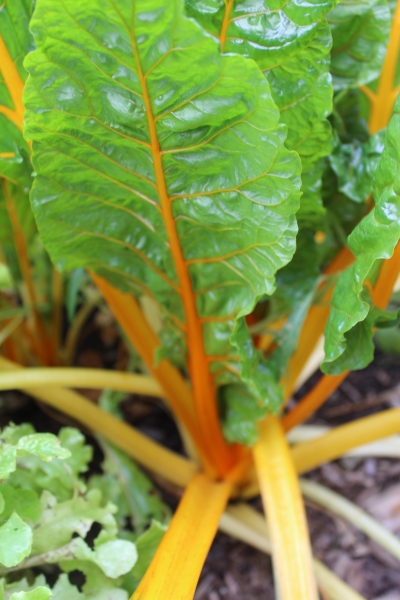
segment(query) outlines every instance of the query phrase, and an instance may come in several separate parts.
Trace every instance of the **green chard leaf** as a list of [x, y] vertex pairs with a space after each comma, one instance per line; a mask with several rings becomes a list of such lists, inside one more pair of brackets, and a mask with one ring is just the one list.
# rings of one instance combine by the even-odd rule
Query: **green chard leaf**
[[385, 133], [382, 131], [374, 135], [366, 143], [361, 143], [356, 140], [351, 144], [342, 144], [338, 143], [335, 150], [329, 158], [331, 166], [338, 178], [338, 187], [347, 197], [356, 202], [365, 202], [372, 192], [374, 175], [384, 147], [384, 137]]
[[[209, 33], [220, 39], [224, 52], [236, 52], [255, 60], [271, 87], [271, 94], [280, 111], [280, 121], [288, 126], [286, 147], [299, 153], [302, 165], [302, 196], [298, 214], [299, 231], [296, 253], [290, 264], [281, 269], [277, 275], [278, 287], [271, 300], [270, 310], [277, 304], [287, 304], [288, 312], [295, 309], [281, 336], [276, 338], [277, 350], [268, 362], [268, 367], [262, 374], [264, 381], [279, 380], [293, 350], [320, 274], [319, 268], [322, 254], [314, 238], [315, 233], [326, 228], [326, 211], [323, 205], [321, 191], [325, 160], [334, 146], [331, 126], [327, 119], [332, 110], [333, 88], [329, 71], [332, 36], [325, 16], [336, 6], [336, 0], [327, 0], [311, 4], [304, 0], [277, 3], [272, 0], [258, 0], [250, 2], [215, 0], [186, 0], [187, 15], [194, 17]], [[224, 416], [224, 434], [231, 441], [255, 440], [257, 434], [256, 422], [265, 412], [263, 405], [250, 403], [248, 389], [238, 385], [231, 389], [221, 390], [220, 401]], [[247, 347], [244, 337], [239, 346]]]
[[329, 69], [332, 40], [330, 31], [325, 16], [336, 4], [336, 0], [325, 0], [313, 3], [310, 11], [310, 3], [304, 0], [296, 1], [290, 0], [282, 5], [271, 0], [258, 0], [250, 2], [235, 1], [227, 3], [223, 0], [186, 0], [187, 14], [195, 19], [209, 32], [221, 40], [224, 52], [235, 52], [254, 59], [270, 83], [272, 96], [280, 111], [280, 120], [288, 126], [288, 137], [285, 144], [291, 150], [295, 150], [299, 153], [303, 166], [301, 207], [298, 216], [301, 225], [302, 219], [319, 218], [324, 213], [320, 195], [321, 179], [324, 164], [321, 158], [329, 154], [333, 143], [330, 125], [326, 119], [332, 109], [332, 97], [333, 93]]
[[138, 0], [134, 6], [126, 0], [103, 5], [97, 0], [79, 4], [70, 0], [58, 6], [48, 0], [39, 0], [31, 26], [37, 48], [24, 62], [30, 74], [25, 93], [27, 139], [32, 139], [36, 176], [31, 200], [43, 241], [59, 269], [90, 268], [122, 290], [157, 300], [163, 321], [162, 340], [179, 365], [187, 364], [187, 335], [202, 340], [196, 348], [218, 385], [245, 382], [264, 409], [277, 409], [281, 400], [276, 383], [263, 365], [244, 323], [244, 316], [251, 312], [257, 300], [275, 290], [275, 273], [292, 258], [297, 230], [295, 215], [299, 205], [300, 167], [297, 156], [284, 148], [285, 127], [278, 125], [279, 113], [271, 97], [270, 87], [255, 63], [240, 56], [221, 56], [217, 43], [194, 22], [183, 17], [179, 0]]
[[[379, 260], [391, 258], [400, 236], [400, 97], [396, 103], [393, 116], [385, 133], [385, 148], [376, 171], [374, 189], [375, 207], [360, 223], [349, 237], [349, 246], [356, 258], [355, 263], [341, 275], [336, 286], [332, 301], [331, 310], [325, 333], [325, 358], [322, 368], [325, 373], [332, 374], [339, 373], [346, 369], [363, 368], [373, 359], [373, 327], [384, 324], [390, 317], [386, 312], [373, 307], [371, 296], [365, 282], [376, 274], [376, 267], [380, 267]], [[397, 316], [391, 318], [395, 325]]]
[[332, 32], [333, 40], [331, 70], [335, 90], [360, 86], [370, 82], [377, 78], [380, 73], [389, 37], [391, 18], [390, 10], [386, 0], [354, 0], [356, 1], [339, 3], [337, 7], [328, 14], [328, 21]]

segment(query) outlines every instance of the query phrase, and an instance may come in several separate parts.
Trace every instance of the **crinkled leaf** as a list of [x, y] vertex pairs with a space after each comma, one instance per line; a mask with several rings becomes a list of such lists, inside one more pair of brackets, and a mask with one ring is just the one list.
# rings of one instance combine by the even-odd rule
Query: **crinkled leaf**
[[41, 500], [42, 504], [42, 516], [34, 531], [33, 553], [38, 554], [61, 547], [70, 541], [75, 532], [84, 538], [94, 522], [101, 524], [110, 535], [115, 535], [117, 529], [113, 515], [116, 511], [116, 507], [108, 502], [104, 507], [100, 490], [91, 489], [82, 497], [76, 497], [64, 502], [58, 503], [55, 497], [48, 492], [43, 492]]
[[0, 479], [6, 479], [15, 471], [17, 458], [28, 454], [36, 456], [38, 461], [50, 461], [55, 458], [62, 459], [70, 456], [69, 450], [61, 447], [60, 442], [57, 437], [52, 434], [40, 434], [34, 433], [33, 427], [28, 424], [17, 426], [12, 425], [4, 429], [0, 435]]
[[[184, 321], [188, 323], [189, 335], [200, 333], [199, 353], [209, 356], [210, 370], [218, 373], [217, 384], [236, 369], [236, 348], [230, 343], [240, 318], [251, 311], [258, 298], [274, 291], [275, 272], [289, 261], [295, 249], [296, 222], [294, 216], [299, 202], [299, 160], [284, 148], [285, 130], [278, 125], [278, 112], [272, 100], [269, 85], [255, 64], [239, 56], [220, 56], [218, 44], [195, 23], [183, 17], [179, 0], [139, 0], [134, 4], [121, 0], [108, 5], [95, 0], [79, 3], [70, 0], [62, 4], [39, 0], [31, 26], [38, 49], [28, 56], [25, 64], [30, 73], [25, 95], [27, 139], [33, 139], [36, 179], [31, 199], [43, 240], [59, 269], [89, 267], [122, 290], [156, 298], [160, 304], [163, 321], [162, 340], [181, 352], [173, 358], [184, 366], [186, 359]], [[264, 398], [265, 386], [256, 393]]]
[[78, 477], [79, 473], [86, 471], [94, 449], [85, 443], [85, 438], [79, 430], [72, 428], [62, 428], [59, 434], [59, 439], [64, 449], [71, 454], [66, 460], [56, 458], [49, 462], [44, 462], [34, 456], [25, 456], [19, 459], [20, 468], [12, 477], [12, 483], [21, 485], [28, 484], [40, 494], [44, 489], [50, 492], [60, 501], [70, 499], [74, 493], [81, 493], [85, 488], [84, 484]]
[[25, 436], [20, 439], [16, 447], [18, 456], [21, 456], [25, 454], [32, 454], [38, 457], [40, 460], [48, 462], [55, 458], [65, 459], [71, 456], [70, 450], [61, 447], [60, 440], [55, 435], [48, 433], [37, 433]]
[[238, 442], [244, 444], [253, 445], [256, 441], [258, 437], [258, 430], [257, 423], [265, 414], [265, 407], [255, 402], [247, 387], [240, 385], [230, 385], [221, 389], [220, 396], [220, 401], [223, 418], [223, 431], [226, 438], [229, 442]]
[[207, 31], [220, 38], [224, 25], [224, 19], [229, 18], [223, 52], [236, 52], [254, 59], [271, 85], [272, 96], [281, 113], [281, 121], [288, 126], [287, 148], [298, 151], [303, 165], [301, 207], [298, 219], [322, 216], [323, 210], [320, 195], [321, 178], [323, 165], [318, 159], [328, 155], [332, 148], [331, 128], [326, 119], [332, 108], [332, 87], [329, 73], [330, 53], [332, 38], [325, 16], [336, 4], [336, 0], [327, 0], [311, 4], [304, 0], [297, 1], [291, 0], [279, 6], [265, 0], [244, 3], [237, 0], [229, 4], [223, 0], [186, 0], [186, 8], [188, 15], [195, 18]]
[[339, 89], [350, 87], [357, 87], [372, 81], [377, 78], [381, 70], [389, 37], [391, 15], [386, 0], [356, 0], [352, 2], [341, 2], [328, 16], [328, 21], [331, 28], [333, 40], [331, 70], [334, 88]]
[[78, 590], [77, 587], [70, 583], [67, 573], [62, 573], [58, 579], [52, 590], [52, 600], [85, 600], [85, 595]]
[[119, 507], [115, 517], [121, 528], [129, 517], [136, 532], [140, 533], [148, 526], [152, 519], [163, 521], [171, 514], [168, 507], [160, 498], [152, 483], [130, 458], [101, 438], [101, 446], [105, 455], [105, 460], [102, 465], [103, 475], [94, 476], [90, 479], [89, 486], [102, 490], [103, 496]]
[[90, 445], [85, 443], [85, 436], [78, 429], [70, 427], [65, 427], [61, 429], [58, 437], [63, 448], [67, 449], [71, 455], [62, 463], [69, 466], [74, 476], [76, 476], [87, 471], [89, 462], [92, 460], [93, 452], [93, 447]]
[[16, 465], [17, 451], [15, 447], [7, 444], [0, 444], [0, 479], [4, 479], [8, 478], [11, 473], [15, 471]]
[[26, 557], [30, 554], [32, 546], [32, 529], [14, 512], [11, 516], [0, 528], [0, 562], [7, 568], [16, 566]]
[[86, 579], [85, 583], [82, 587], [83, 597], [89, 600], [128, 600], [129, 596], [126, 590], [119, 587], [120, 581], [108, 578], [103, 572], [100, 567], [93, 563], [88, 561], [71, 560], [62, 564], [63, 571], [70, 572], [78, 569], [84, 574]]
[[84, 570], [87, 564], [90, 563], [96, 564], [108, 578], [115, 579], [130, 572], [137, 560], [137, 552], [135, 544], [131, 541], [118, 539], [110, 539], [106, 531], [102, 530], [95, 541], [95, 547], [93, 551], [81, 537], [75, 537], [67, 544], [53, 550], [46, 551], [46, 564], [60, 564], [62, 568], [72, 569], [67, 565], [73, 560], [74, 566], [79, 565], [79, 570]]
[[325, 373], [338, 373], [357, 363], [357, 368], [365, 367], [372, 358], [372, 343], [359, 343], [367, 338], [372, 340], [372, 327], [376, 320], [376, 312], [372, 310], [370, 295], [365, 285], [379, 260], [390, 258], [400, 237], [400, 99], [397, 99], [394, 114], [387, 129], [385, 137], [385, 148], [377, 168], [374, 186], [375, 207], [360, 223], [349, 236], [349, 246], [356, 258], [355, 263], [341, 275], [336, 286], [332, 301], [331, 310], [325, 333], [325, 360], [322, 367]]
[[357, 202], [364, 202], [372, 192], [373, 184], [373, 178], [384, 147], [384, 130], [371, 137], [369, 141], [363, 144], [356, 141], [351, 144], [338, 144], [334, 152], [329, 158], [330, 163], [338, 178], [339, 188], [347, 197]]

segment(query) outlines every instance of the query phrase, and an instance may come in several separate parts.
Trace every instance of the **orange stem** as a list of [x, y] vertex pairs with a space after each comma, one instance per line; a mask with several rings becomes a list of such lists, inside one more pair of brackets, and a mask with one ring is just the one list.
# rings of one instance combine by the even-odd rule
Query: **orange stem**
[[168, 195], [154, 116], [145, 78], [142, 71], [139, 54], [133, 34], [131, 40], [136, 62], [149, 126], [151, 145], [151, 150], [163, 217], [178, 278], [185, 315], [187, 330], [187, 343], [189, 354], [189, 369], [193, 390], [194, 399], [200, 431], [209, 452], [213, 458], [213, 463], [221, 476], [226, 474], [232, 466], [234, 461], [233, 452], [224, 439], [220, 425], [216, 399], [216, 390], [209, 369], [204, 347], [202, 326], [197, 311], [195, 296], [193, 292], [188, 263], [183, 256], [172, 208], [171, 200]]
[[221, 45], [221, 51], [224, 52], [224, 48], [226, 40], [227, 32], [229, 26], [230, 20], [230, 13], [232, 9], [235, 0], [227, 0], [226, 5], [224, 17], [221, 28], [221, 32], [219, 37]]
[[371, 103], [371, 109], [369, 121], [369, 128], [371, 135], [386, 127], [392, 114], [394, 105], [399, 89], [394, 89], [394, 83], [400, 47], [400, 0], [398, 0], [393, 19], [389, 43], [378, 86], [377, 93], [373, 95], [368, 93], [365, 89], [363, 90], [369, 98]]
[[[2, 184], [5, 197], [7, 210], [13, 230], [14, 241], [17, 252], [22, 275], [27, 289], [29, 303], [33, 306], [38, 303], [34, 286], [32, 273], [29, 261], [27, 246], [23, 232], [19, 222], [18, 215], [8, 187], [8, 182], [3, 179]], [[39, 340], [38, 351], [39, 357], [44, 363], [48, 365], [52, 364], [52, 353], [44, 326], [39, 314], [35, 308], [31, 308], [36, 332]]]
[[160, 341], [147, 322], [133, 295], [125, 294], [114, 287], [104, 279], [91, 272], [91, 276], [127, 336], [143, 360], [147, 367], [163, 388], [167, 400], [172, 410], [185, 426], [192, 437], [202, 456], [205, 468], [212, 474], [211, 459], [198, 430], [194, 412], [192, 394], [180, 373], [170, 362], [164, 359], [155, 365], [155, 354], [160, 345]]
[[340, 385], [350, 372], [346, 371], [339, 375], [334, 375], [330, 376], [324, 375], [311, 391], [296, 405], [296, 407], [283, 417], [282, 422], [283, 427], [286, 432], [298, 425], [306, 421], [330, 396]]
[[22, 101], [22, 96], [24, 84], [9, 53], [8, 49], [1, 35], [0, 36], [0, 57], [1, 55], [0, 70], [3, 78], [14, 105], [14, 111], [12, 111], [3, 106], [1, 111], [22, 131], [23, 124], [24, 108]]

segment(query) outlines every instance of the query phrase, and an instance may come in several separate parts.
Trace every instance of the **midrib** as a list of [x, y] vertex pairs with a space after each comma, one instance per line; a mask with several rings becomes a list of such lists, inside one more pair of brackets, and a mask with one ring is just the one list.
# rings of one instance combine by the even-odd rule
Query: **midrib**
[[184, 258], [178, 235], [172, 210], [172, 204], [167, 191], [155, 121], [146, 82], [142, 69], [134, 35], [132, 34], [132, 45], [137, 65], [138, 75], [142, 90], [148, 121], [151, 145], [151, 150], [163, 217], [180, 287], [180, 294], [182, 299], [187, 329], [187, 344], [189, 352], [189, 367], [197, 416], [206, 445], [212, 455], [212, 462], [220, 474], [225, 474], [232, 465], [231, 452], [223, 437], [219, 422], [216, 400], [216, 391], [209, 371], [209, 367], [204, 348], [204, 343], [201, 323], [198, 314], [187, 263]]

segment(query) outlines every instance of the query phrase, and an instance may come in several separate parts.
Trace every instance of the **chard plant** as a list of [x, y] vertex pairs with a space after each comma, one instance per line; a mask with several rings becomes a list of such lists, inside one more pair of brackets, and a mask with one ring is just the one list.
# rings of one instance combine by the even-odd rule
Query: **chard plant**
[[[284, 433], [308, 419], [352, 369], [361, 369], [372, 360], [374, 330], [397, 324], [398, 313], [385, 310], [400, 271], [399, 171], [400, 133], [398, 62], [400, 38], [400, 5], [372, 0], [274, 3], [268, 0], [139, 0], [35, 1], [17, 0], [0, 9], [1, 124], [0, 147], [3, 273], [7, 275], [18, 262], [25, 283], [17, 292], [28, 298], [29, 318], [19, 315], [38, 348], [30, 360], [20, 360], [6, 330], [0, 389], [19, 388], [87, 425], [164, 479], [185, 488], [179, 507], [132, 599], [193, 598], [200, 571], [219, 524], [231, 533], [273, 553], [277, 595], [284, 600], [316, 600], [318, 587], [331, 598], [361, 598], [312, 558], [298, 475], [357, 446], [399, 431], [399, 409], [392, 409], [344, 426], [290, 449]], [[87, 270], [151, 375], [50, 367], [22, 369], [23, 365], [55, 364], [41, 355], [60, 335], [40, 318], [33, 290], [29, 248], [35, 227], [28, 202], [32, 168], [34, 177], [30, 200], [40, 237], [58, 271]], [[171, 452], [68, 388], [78, 386], [141, 392], [164, 398], [177, 421], [189, 458]], [[271, 542], [247, 504], [226, 508], [230, 498], [249, 497], [262, 493]], [[290, 411], [284, 409], [290, 396], [319, 365], [324, 374], [312, 390]]]

